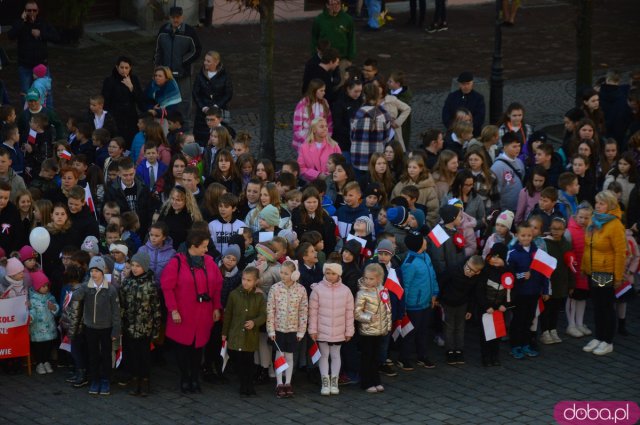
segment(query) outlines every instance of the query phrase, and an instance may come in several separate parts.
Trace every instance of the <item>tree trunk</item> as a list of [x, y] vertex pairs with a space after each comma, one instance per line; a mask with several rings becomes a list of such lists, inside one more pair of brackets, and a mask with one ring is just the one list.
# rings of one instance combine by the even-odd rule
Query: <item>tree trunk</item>
[[259, 87], [260, 98], [259, 102], [260, 118], [260, 130], [261, 158], [266, 158], [271, 160], [275, 164], [276, 159], [274, 135], [275, 129], [275, 105], [273, 83], [274, 41], [274, 0], [261, 0], [259, 8], [261, 36], [260, 46], [259, 69]]
[[576, 105], [581, 105], [581, 93], [587, 88], [592, 87], [592, 55], [591, 48], [593, 8], [593, 0], [578, 0], [577, 9], [576, 36], [577, 58], [576, 91]]

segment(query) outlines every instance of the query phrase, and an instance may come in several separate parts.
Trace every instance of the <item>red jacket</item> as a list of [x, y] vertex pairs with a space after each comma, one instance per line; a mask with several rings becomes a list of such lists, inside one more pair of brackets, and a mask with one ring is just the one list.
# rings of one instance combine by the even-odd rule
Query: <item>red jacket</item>
[[578, 225], [573, 217], [570, 217], [569, 220], [567, 230], [571, 236], [571, 242], [576, 261], [579, 272], [575, 274], [575, 289], [589, 290], [589, 285], [587, 277], [580, 271], [585, 247], [585, 229]]
[[[169, 261], [162, 273], [161, 280], [161, 285], [168, 313], [166, 332], [166, 336], [176, 342], [185, 345], [190, 345], [195, 342], [196, 349], [205, 346], [209, 339], [213, 323], [213, 311], [222, 308], [221, 301], [221, 292], [223, 279], [220, 271], [212, 257], [208, 255], [204, 256], [204, 269], [197, 268], [192, 271], [187, 261], [186, 255], [181, 253]], [[173, 323], [172, 310], [177, 310], [181, 317], [181, 324]], [[198, 302], [198, 294], [208, 294], [211, 300], [207, 302]]]

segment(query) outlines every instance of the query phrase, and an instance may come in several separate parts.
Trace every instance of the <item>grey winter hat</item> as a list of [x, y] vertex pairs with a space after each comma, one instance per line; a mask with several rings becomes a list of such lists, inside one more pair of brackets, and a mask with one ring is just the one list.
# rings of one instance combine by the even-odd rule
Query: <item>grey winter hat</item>
[[131, 259], [131, 263], [135, 262], [139, 264], [146, 273], [149, 269], [150, 265], [150, 258], [149, 256], [146, 252], [142, 251], [138, 251]]
[[89, 264], [89, 270], [95, 269], [94, 268], [99, 270], [104, 274], [106, 269], [106, 265], [104, 259], [100, 256], [96, 256], [91, 259], [91, 260]]
[[225, 256], [229, 255], [233, 256], [237, 259], [235, 260], [240, 260], [241, 256], [241, 252], [239, 246], [235, 244], [230, 244], [227, 248], [223, 250], [223, 256]]
[[382, 239], [379, 243], [377, 247], [377, 251], [380, 252], [386, 252], [392, 255], [395, 255], [395, 250], [391, 241], [387, 239]]
[[94, 236], [89, 235], [85, 238], [81, 246], [81, 250], [86, 252], [90, 254], [98, 255], [99, 253], [99, 246], [98, 239]]

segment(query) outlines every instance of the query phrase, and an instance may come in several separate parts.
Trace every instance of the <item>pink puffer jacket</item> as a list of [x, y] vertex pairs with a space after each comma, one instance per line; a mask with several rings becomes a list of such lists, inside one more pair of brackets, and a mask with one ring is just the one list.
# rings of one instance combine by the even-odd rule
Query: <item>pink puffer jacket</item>
[[354, 299], [350, 289], [339, 281], [335, 285], [324, 280], [313, 285], [309, 303], [309, 316], [308, 331], [309, 335], [318, 334], [317, 341], [337, 343], [345, 341], [345, 337], [352, 337], [355, 331], [354, 326]]

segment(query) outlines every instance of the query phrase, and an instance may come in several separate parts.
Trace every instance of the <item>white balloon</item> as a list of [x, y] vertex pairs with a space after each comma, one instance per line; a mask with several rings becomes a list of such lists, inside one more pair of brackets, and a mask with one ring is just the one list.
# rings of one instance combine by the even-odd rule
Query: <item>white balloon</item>
[[40, 254], [42, 254], [46, 251], [49, 246], [50, 242], [50, 235], [48, 231], [43, 227], [35, 227], [31, 232], [29, 236], [30, 245], [32, 246], [34, 250]]

